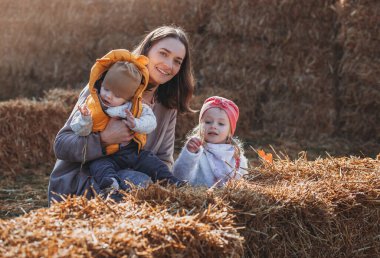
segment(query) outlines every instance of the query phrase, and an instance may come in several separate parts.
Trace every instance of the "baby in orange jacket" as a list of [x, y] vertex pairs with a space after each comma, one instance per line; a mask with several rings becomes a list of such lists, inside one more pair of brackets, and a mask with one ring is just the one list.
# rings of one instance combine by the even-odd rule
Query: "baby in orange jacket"
[[[146, 135], [154, 130], [156, 126], [156, 119], [151, 108], [147, 105], [141, 103], [141, 95], [146, 86], [146, 82], [148, 78], [145, 68], [145, 65], [141, 66], [141, 60], [146, 61], [143, 56], [136, 57], [125, 50], [113, 50], [117, 52], [112, 55], [109, 54], [105, 55], [111, 57], [111, 63], [107, 64], [107, 68], [100, 69], [96, 69], [96, 65], [100, 65], [102, 59], [98, 60], [91, 71], [90, 82], [94, 72], [97, 72], [99, 78], [92, 85], [89, 83], [90, 91], [97, 93], [91, 95], [84, 105], [78, 107], [78, 111], [74, 114], [71, 126], [74, 132], [81, 136], [85, 136], [93, 132], [101, 131], [109, 121], [108, 117], [116, 117], [125, 119], [128, 127], [135, 132], [134, 140], [126, 145], [117, 146], [118, 150], [112, 149], [107, 151], [107, 154], [113, 154], [90, 162], [90, 173], [98, 184], [101, 190], [107, 189], [111, 188], [117, 190], [121, 187], [124, 191], [128, 188], [126, 184], [119, 179], [117, 172], [122, 169], [128, 168], [140, 171], [150, 176], [153, 181], [160, 180], [164, 180], [173, 184], [182, 184], [182, 181], [173, 176], [166, 164], [150, 152], [142, 149], [145, 144]], [[102, 128], [93, 126], [95, 123], [102, 126]]]

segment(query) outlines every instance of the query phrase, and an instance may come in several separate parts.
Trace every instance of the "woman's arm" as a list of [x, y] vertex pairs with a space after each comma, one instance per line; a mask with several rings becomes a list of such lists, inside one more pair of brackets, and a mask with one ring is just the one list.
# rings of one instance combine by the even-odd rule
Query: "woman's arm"
[[[65, 160], [73, 162], [83, 162], [83, 160], [90, 160], [95, 159], [102, 156], [102, 148], [100, 142], [100, 138], [99, 134], [92, 133], [85, 137], [80, 136], [75, 134], [71, 128], [70, 124], [71, 124], [79, 105], [83, 104], [89, 94], [88, 85], [82, 91], [79, 96], [78, 100], [70, 116], [63, 127], [58, 133], [55, 139], [54, 146], [54, 150], [55, 154], [58, 159]], [[87, 148], [87, 146], [91, 146], [91, 148]], [[84, 153], [86, 153], [86, 157], [84, 157]]]
[[[174, 151], [175, 131], [177, 115], [176, 111], [172, 112], [166, 114], [170, 114], [168, 125], [165, 131], [160, 133], [164, 133], [161, 144], [158, 149], [156, 153], [156, 156], [166, 164], [171, 169], [173, 165], [174, 161], [173, 156]], [[156, 122], [159, 122], [158, 118]]]
[[92, 160], [103, 156], [102, 147], [100, 143], [100, 135], [97, 133], [92, 133], [87, 136], [80, 136], [74, 133], [69, 125], [66, 124], [59, 132], [56, 137], [54, 144], [54, 151], [57, 158], [63, 160], [74, 162], [80, 162]]

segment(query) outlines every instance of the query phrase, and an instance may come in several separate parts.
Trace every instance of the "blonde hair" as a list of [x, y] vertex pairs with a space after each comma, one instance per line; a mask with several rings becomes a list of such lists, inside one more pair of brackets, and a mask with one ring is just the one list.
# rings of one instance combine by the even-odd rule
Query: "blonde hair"
[[[235, 155], [237, 155], [239, 157], [244, 154], [243, 142], [235, 136], [232, 136], [232, 137], [229, 135], [226, 143], [233, 145], [235, 149]], [[202, 141], [203, 143], [204, 139], [204, 136], [201, 129], [201, 123], [200, 123], [190, 131], [186, 136], [186, 141], [190, 140], [193, 137], [199, 137]]]

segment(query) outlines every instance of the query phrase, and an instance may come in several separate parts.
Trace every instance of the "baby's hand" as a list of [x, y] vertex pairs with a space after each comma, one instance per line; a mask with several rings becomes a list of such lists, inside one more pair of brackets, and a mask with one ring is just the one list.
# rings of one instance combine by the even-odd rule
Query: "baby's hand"
[[198, 137], [194, 137], [190, 139], [186, 144], [186, 146], [188, 150], [189, 151], [193, 153], [195, 153], [199, 151], [201, 144], [202, 146], [202, 141]]
[[88, 108], [86, 104], [81, 104], [83, 105], [79, 105], [78, 108], [78, 109], [83, 116], [90, 116], [91, 114], [91, 112]]
[[131, 129], [135, 128], [136, 124], [135, 122], [135, 118], [131, 112], [127, 109], [126, 108], [125, 113], [126, 113], [125, 124]]

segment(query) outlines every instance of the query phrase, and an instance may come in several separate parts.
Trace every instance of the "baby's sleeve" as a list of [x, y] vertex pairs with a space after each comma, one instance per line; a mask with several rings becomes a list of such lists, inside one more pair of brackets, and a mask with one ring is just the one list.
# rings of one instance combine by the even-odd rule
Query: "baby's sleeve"
[[126, 115], [125, 110], [131, 110], [132, 104], [133, 103], [129, 101], [122, 105], [113, 107], [109, 107], [104, 111], [111, 117], [122, 118], [126, 118]]
[[70, 124], [70, 126], [74, 133], [80, 136], [87, 136], [91, 133], [93, 124], [91, 116], [84, 116], [79, 112], [81, 111], [76, 111], [76, 112], [73, 116], [73, 118]]
[[142, 109], [142, 113], [140, 117], [139, 118], [135, 118], [135, 124], [136, 124], [134, 128], [130, 128], [134, 131], [139, 133], [148, 134], [150, 133], [156, 128], [157, 124], [156, 118], [152, 110], [148, 105], [144, 104], [143, 103]]

